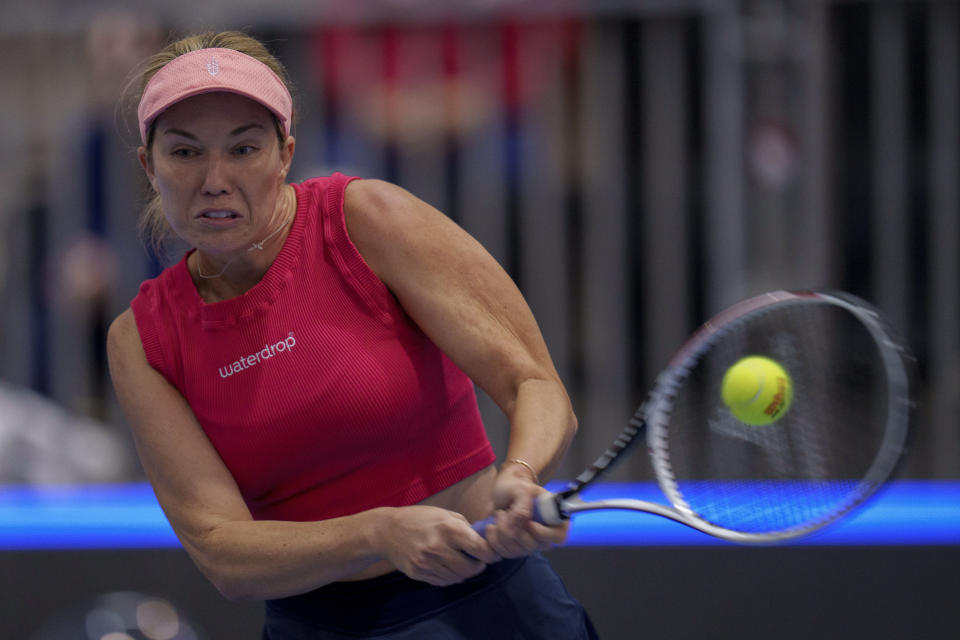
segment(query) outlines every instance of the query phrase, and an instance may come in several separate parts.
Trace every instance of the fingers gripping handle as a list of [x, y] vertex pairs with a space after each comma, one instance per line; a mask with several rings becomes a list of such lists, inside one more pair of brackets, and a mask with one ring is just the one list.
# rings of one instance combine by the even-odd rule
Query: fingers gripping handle
[[[566, 518], [561, 511], [559, 503], [560, 498], [556, 494], [548, 493], [544, 493], [533, 500], [533, 513], [532, 520], [538, 523], [550, 526], [561, 524]], [[482, 536], [485, 536], [486, 527], [495, 522], [495, 516], [492, 515], [488, 517], [472, 524], [472, 528]]]
[[485, 538], [485, 533], [487, 526], [494, 523], [495, 517], [492, 515], [484, 519], [476, 522], [471, 525], [474, 530], [479, 534]]

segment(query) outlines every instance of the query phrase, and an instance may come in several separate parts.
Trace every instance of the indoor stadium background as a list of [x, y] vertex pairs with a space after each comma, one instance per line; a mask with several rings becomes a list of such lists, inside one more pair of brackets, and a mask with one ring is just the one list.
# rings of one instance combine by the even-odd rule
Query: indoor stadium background
[[[225, 602], [194, 568], [165, 524], [140, 471], [106, 371], [104, 338], [107, 325], [135, 297], [138, 284], [181, 255], [153, 256], [136, 233], [146, 185], [136, 159], [137, 133], [121, 93], [134, 65], [173, 36], [195, 31], [241, 29], [264, 40], [287, 66], [297, 90], [295, 181], [336, 171], [395, 182], [447, 213], [483, 243], [514, 277], [535, 313], [579, 416], [580, 432], [557, 478], [571, 478], [616, 436], [674, 350], [701, 321], [739, 299], [771, 289], [841, 289], [871, 301], [887, 315], [916, 355], [919, 378], [914, 439], [896, 483], [863, 517], [820, 538], [781, 548], [736, 548], [638, 514], [621, 531], [588, 527], [550, 557], [605, 638], [665, 637], [836, 638], [941, 637], [950, 630], [960, 582], [960, 39], [960, 7], [955, 1], [843, 0], [346, 0], [1, 1], [0, 6], [0, 464], [0, 639], [93, 638], [90, 620], [146, 607], [158, 619], [151, 638], [258, 639], [260, 604]], [[614, 472], [610, 482], [645, 483], [653, 478], [641, 455]], [[488, 399], [480, 397], [493, 444], [502, 456], [507, 425]]]

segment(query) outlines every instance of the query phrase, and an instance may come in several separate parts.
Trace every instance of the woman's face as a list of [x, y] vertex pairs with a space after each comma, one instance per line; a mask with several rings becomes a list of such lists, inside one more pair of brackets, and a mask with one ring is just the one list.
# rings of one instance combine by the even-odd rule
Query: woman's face
[[289, 136], [283, 146], [279, 145], [273, 117], [265, 107], [252, 100], [232, 93], [219, 92], [198, 95], [176, 103], [157, 118], [151, 151], [140, 148], [140, 160], [152, 185], [160, 195], [165, 216], [175, 233], [190, 245], [211, 253], [225, 253], [247, 247], [269, 232], [270, 223], [281, 200], [279, 196], [293, 155], [294, 141]]

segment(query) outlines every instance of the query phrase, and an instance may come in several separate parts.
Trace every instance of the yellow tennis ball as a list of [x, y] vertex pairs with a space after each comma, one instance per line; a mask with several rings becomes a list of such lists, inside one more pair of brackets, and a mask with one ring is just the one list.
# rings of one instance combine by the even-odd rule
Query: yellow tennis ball
[[791, 378], [780, 364], [769, 358], [761, 356], [748, 356], [740, 360], [728, 369], [722, 381], [721, 393], [723, 401], [729, 408], [733, 416], [747, 424], [755, 426], [767, 425], [781, 418], [788, 410], [792, 402], [793, 386]]

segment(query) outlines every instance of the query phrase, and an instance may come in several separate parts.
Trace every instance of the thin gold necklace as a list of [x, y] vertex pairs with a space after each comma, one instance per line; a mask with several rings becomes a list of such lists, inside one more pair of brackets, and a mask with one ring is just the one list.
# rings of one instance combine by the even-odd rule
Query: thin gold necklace
[[[266, 243], [288, 226], [295, 216], [296, 212], [296, 207], [294, 207], [291, 212], [284, 221], [281, 226], [276, 229], [260, 241], [252, 243], [247, 251], [250, 252], [256, 250], [263, 251]], [[200, 264], [200, 256], [198, 253], [196, 264], [198, 276], [203, 279], [215, 279], [222, 276], [236, 258], [236, 256], [226, 263], [219, 273], [212, 275], [207, 275], [202, 272]]]

